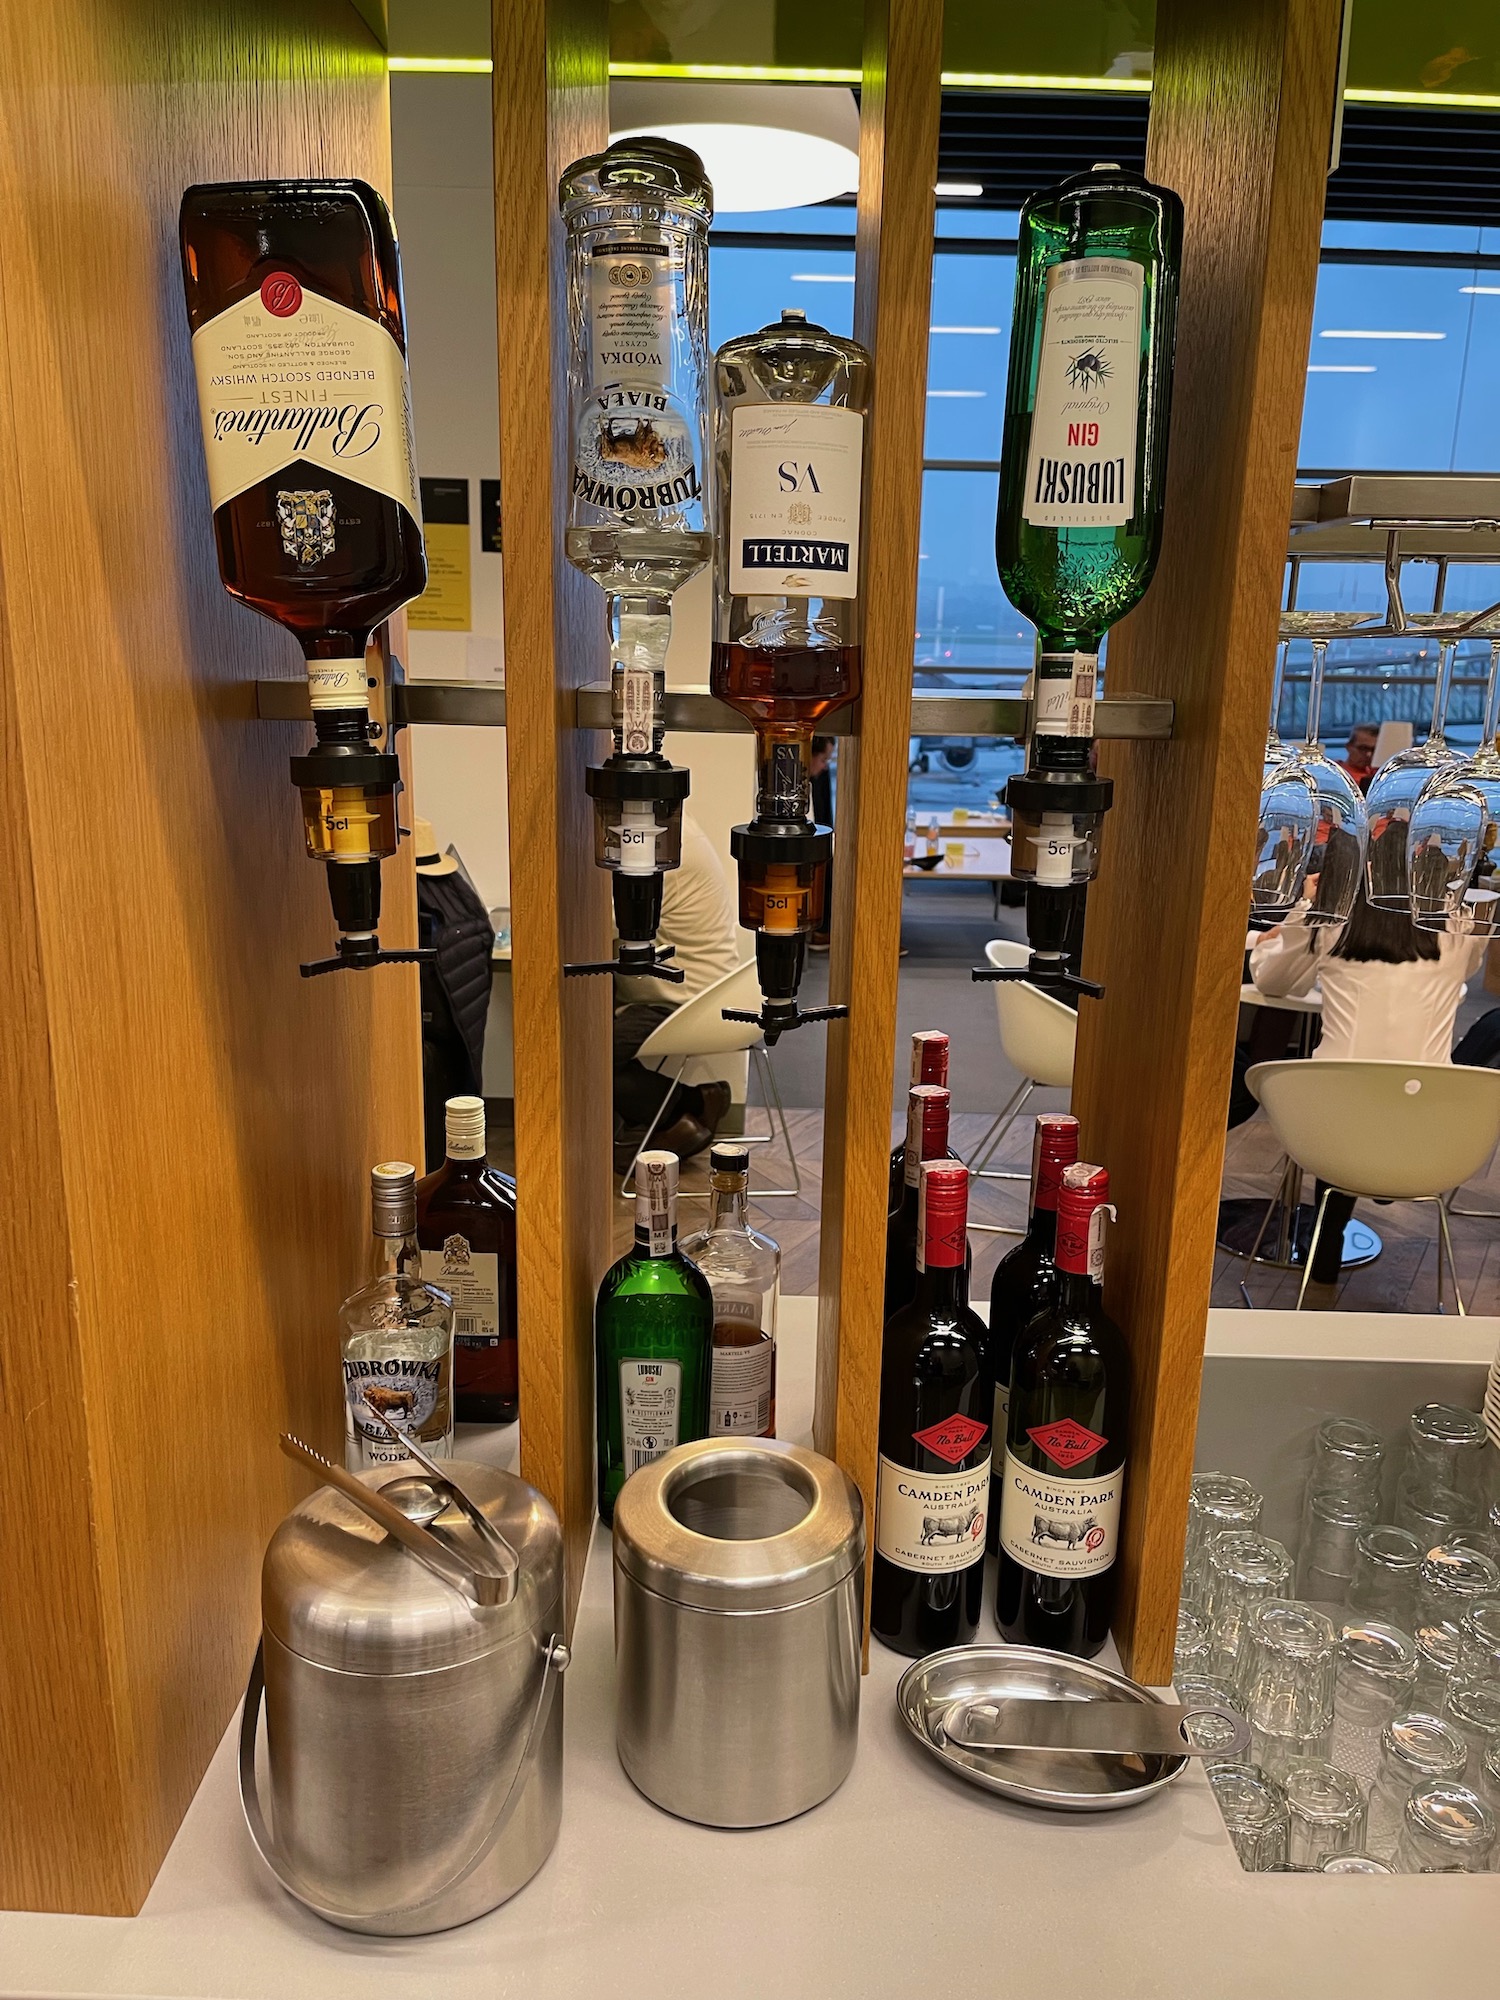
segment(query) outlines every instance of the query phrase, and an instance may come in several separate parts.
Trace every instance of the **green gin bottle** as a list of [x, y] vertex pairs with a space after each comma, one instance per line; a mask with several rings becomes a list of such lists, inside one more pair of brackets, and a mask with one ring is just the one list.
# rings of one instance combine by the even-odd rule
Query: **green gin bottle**
[[668, 1151], [647, 1151], [636, 1162], [635, 1246], [612, 1266], [599, 1287], [595, 1312], [597, 1377], [598, 1501], [602, 1520], [612, 1522], [615, 1501], [628, 1476], [678, 1445], [708, 1434], [714, 1322], [713, 1294], [708, 1279], [677, 1247], [678, 1156]]
[[1104, 632], [1138, 603], [1150, 580], [1160, 545], [1183, 208], [1176, 194], [1114, 164], [1103, 164], [1029, 198], [1021, 213], [996, 536], [998, 575], [1012, 603], [1039, 628], [1030, 764], [1039, 769], [1081, 770], [1087, 765], [1099, 648]]

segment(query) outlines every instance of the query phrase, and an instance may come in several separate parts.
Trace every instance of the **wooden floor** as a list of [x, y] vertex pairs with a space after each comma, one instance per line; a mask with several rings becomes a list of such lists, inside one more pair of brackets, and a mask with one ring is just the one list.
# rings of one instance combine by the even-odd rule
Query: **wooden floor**
[[[1372, 1264], [1347, 1273], [1338, 1287], [1308, 1286], [1307, 1306], [1383, 1312], [1433, 1312], [1436, 1308], [1436, 1220], [1431, 1205], [1361, 1203], [1355, 1212], [1383, 1238], [1384, 1250]], [[822, 1112], [789, 1109], [788, 1123], [802, 1178], [801, 1198], [774, 1198], [757, 1205], [753, 1220], [781, 1243], [784, 1293], [812, 1294], [817, 1288]], [[1500, 1314], [1500, 1221], [1453, 1216], [1451, 1224], [1461, 1289], [1470, 1312]], [[1229, 1133], [1224, 1190], [1226, 1196], [1268, 1196], [1278, 1182], [1279, 1155], [1262, 1116]], [[1299, 1274], [1274, 1271], [1221, 1251], [1216, 1258], [1212, 1304], [1243, 1309], [1242, 1281], [1256, 1307], [1295, 1306]], [[1024, 1228], [1027, 1191], [1025, 1181], [975, 1183], [971, 1203], [971, 1223]], [[995, 1262], [1017, 1238], [976, 1232], [972, 1235], [974, 1293], [986, 1298]], [[707, 1188], [706, 1155], [683, 1166], [682, 1231], [699, 1228], [707, 1201], [689, 1198]], [[989, 1166], [1022, 1173], [1029, 1172], [1032, 1123], [1023, 1116]], [[780, 1144], [756, 1147], [752, 1184], [787, 1186], [792, 1179]], [[1493, 1162], [1486, 1177], [1468, 1185], [1459, 1198], [1459, 1207], [1500, 1209], [1500, 1171]], [[966, 1158], [980, 1143], [990, 1121], [980, 1114], [958, 1114], [952, 1121], [952, 1144]], [[630, 1202], [616, 1202], [615, 1241], [617, 1255], [629, 1244], [634, 1226]], [[752, 1106], [748, 1119], [752, 1131], [765, 1130], [764, 1113]], [[1452, 1309], [1451, 1290], [1444, 1281], [1448, 1310]]]

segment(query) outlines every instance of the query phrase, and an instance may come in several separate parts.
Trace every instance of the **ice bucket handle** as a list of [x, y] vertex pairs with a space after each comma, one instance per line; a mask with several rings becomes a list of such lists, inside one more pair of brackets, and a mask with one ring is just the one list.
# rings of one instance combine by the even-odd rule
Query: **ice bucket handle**
[[[239, 1790], [249, 1834], [258, 1854], [283, 1889], [316, 1914], [336, 1924], [360, 1925], [374, 1912], [342, 1910], [321, 1900], [297, 1881], [281, 1859], [261, 1808], [256, 1771], [256, 1745], [264, 1688], [264, 1642], [258, 1645], [249, 1676], [241, 1717], [239, 1744]], [[400, 1919], [417, 1916], [447, 1896], [483, 1864], [507, 1828], [534, 1765], [549, 1721], [557, 1681], [568, 1665], [571, 1653], [559, 1634], [545, 1640], [538, 1692], [522, 1754], [492, 1822], [472, 1856], [439, 1886], [415, 1902], [381, 1914]]]

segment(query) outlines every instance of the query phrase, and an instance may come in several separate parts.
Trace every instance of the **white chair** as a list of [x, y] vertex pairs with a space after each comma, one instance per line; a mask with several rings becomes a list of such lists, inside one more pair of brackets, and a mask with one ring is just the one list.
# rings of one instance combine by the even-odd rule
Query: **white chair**
[[[636, 1060], [668, 1077], [666, 1093], [636, 1153], [647, 1150], [687, 1063], [698, 1058], [746, 1052], [762, 1084], [771, 1131], [752, 1137], [751, 1144], [774, 1141], [778, 1125], [791, 1170], [791, 1187], [754, 1189], [752, 1199], [801, 1196], [800, 1173], [774, 1071], [761, 1030], [752, 1023], [724, 1020], [724, 1010], [759, 1011], [763, 1003], [753, 958], [684, 1003], [646, 1037], [636, 1052]], [[634, 1158], [619, 1191], [627, 1199], [633, 1192]]]
[[[1442, 1199], [1485, 1165], [1500, 1138], [1500, 1071], [1440, 1064], [1409, 1064], [1391, 1061], [1295, 1060], [1258, 1064], [1249, 1070], [1245, 1081], [1266, 1112], [1275, 1137], [1293, 1161], [1334, 1190], [1357, 1197], [1434, 1203], [1438, 1214], [1438, 1304], [1442, 1310], [1442, 1260], [1445, 1249], [1459, 1314], [1467, 1312], [1458, 1284], [1446, 1209]], [[1297, 1302], [1300, 1311], [1328, 1200], [1326, 1192], [1319, 1206]]]
[[[985, 1170], [986, 1163], [1034, 1091], [1040, 1087], [1070, 1089], [1073, 1076], [1077, 1021], [1076, 1012], [1029, 982], [1003, 981], [993, 985], [1002, 1053], [1020, 1074], [1021, 1081], [999, 1113], [968, 1163], [977, 1179], [1029, 1180], [1029, 1174]], [[1027, 944], [997, 938], [986, 945], [986, 959], [995, 968], [1025, 967], [1031, 958]], [[1019, 1233], [971, 1225], [988, 1233]]]

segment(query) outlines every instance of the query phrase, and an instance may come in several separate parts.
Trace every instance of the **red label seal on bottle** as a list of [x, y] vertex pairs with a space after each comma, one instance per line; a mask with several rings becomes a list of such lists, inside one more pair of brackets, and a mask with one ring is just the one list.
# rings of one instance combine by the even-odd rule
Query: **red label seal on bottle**
[[1102, 1449], [1108, 1440], [1070, 1417], [1056, 1422], [1028, 1429], [1027, 1435], [1047, 1457], [1064, 1470], [1069, 1470]]
[[299, 281], [288, 272], [275, 272], [267, 276], [262, 282], [260, 289], [261, 302], [266, 311], [278, 318], [289, 318], [297, 313], [302, 304], [303, 292]]
[[988, 1426], [964, 1414], [957, 1413], [913, 1435], [913, 1441], [924, 1449], [954, 1465], [971, 1455], [988, 1431]]

